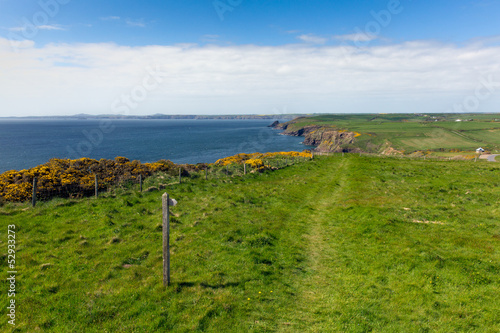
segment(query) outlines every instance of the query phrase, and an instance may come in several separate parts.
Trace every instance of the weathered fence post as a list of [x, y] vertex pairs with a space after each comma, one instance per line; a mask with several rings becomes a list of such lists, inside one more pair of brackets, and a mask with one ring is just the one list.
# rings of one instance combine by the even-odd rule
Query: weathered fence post
[[246, 163], [244, 163], [244, 175], [246, 175]]
[[33, 183], [32, 200], [32, 207], [35, 207], [36, 205], [36, 201], [37, 185], [37, 177], [34, 177], [33, 179]]
[[178, 202], [174, 199], [170, 199], [168, 193], [164, 193], [162, 196], [162, 247], [163, 269], [163, 286], [167, 286], [170, 285], [170, 259], [169, 238], [170, 232], [169, 228], [169, 224], [170, 206], [175, 206]]
[[142, 175], [143, 174], [139, 175], [140, 188], [140, 192], [142, 192], [143, 188]]
[[314, 158], [314, 151], [311, 151], [311, 160], [315, 159]]
[[98, 198], [98, 178], [96, 173], [95, 176], [95, 198]]
[[163, 247], [163, 286], [168, 286], [170, 283], [170, 262], [169, 239], [169, 196], [166, 192], [162, 196], [162, 201], [163, 219], [162, 223]]
[[182, 182], [181, 177], [181, 168], [179, 168], [179, 184], [183, 183]]

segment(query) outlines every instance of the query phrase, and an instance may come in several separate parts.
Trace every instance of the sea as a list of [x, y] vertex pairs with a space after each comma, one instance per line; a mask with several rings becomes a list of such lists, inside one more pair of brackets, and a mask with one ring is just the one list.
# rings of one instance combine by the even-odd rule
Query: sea
[[241, 153], [289, 151], [301, 151], [310, 147], [302, 145], [303, 138], [281, 135], [281, 131], [267, 127], [273, 120], [240, 119], [236, 120], [202, 119], [125, 119], [115, 120], [105, 119], [101, 120], [95, 119], [45, 119], [0, 119], [0, 173], [10, 170], [18, 170], [27, 169], [47, 162], [52, 158], [68, 158], [75, 159], [83, 157], [113, 159], [118, 155], [143, 162], [154, 162], [164, 158], [175, 163], [212, 163], [221, 158]]

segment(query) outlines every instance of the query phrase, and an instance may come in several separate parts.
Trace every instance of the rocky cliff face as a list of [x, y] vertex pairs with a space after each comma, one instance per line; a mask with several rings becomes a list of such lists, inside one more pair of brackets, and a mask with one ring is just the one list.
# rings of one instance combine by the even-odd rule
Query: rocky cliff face
[[275, 128], [279, 126], [280, 124], [280, 122], [279, 121], [275, 121], [270, 125], [267, 127]]
[[353, 132], [338, 131], [334, 130], [326, 131], [319, 132], [316, 139], [315, 134], [318, 132], [312, 133], [307, 137], [303, 144], [309, 144], [305, 141], [311, 142], [312, 145], [317, 145], [316, 151], [321, 152], [341, 152], [343, 151], [356, 152], [360, 149], [356, 148], [349, 148], [348, 146], [354, 143], [356, 134]]
[[355, 152], [359, 151], [359, 148], [346, 147], [355, 143], [356, 133], [340, 130], [334, 128], [317, 126], [317, 125], [306, 126], [296, 129], [291, 129], [285, 124], [280, 124], [280, 128], [285, 130], [282, 134], [294, 136], [303, 136], [305, 145], [317, 146], [316, 147], [315, 151], [322, 152], [339, 152], [346, 151]]

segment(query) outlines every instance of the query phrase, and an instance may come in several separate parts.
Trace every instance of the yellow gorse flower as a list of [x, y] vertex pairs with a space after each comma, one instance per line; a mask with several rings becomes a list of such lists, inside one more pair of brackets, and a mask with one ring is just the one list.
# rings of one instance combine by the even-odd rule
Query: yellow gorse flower
[[[131, 161], [124, 157], [118, 157], [114, 160], [82, 158], [74, 160], [66, 159], [52, 159], [47, 163], [25, 170], [11, 170], [0, 174], [0, 197], [8, 201], [25, 201], [31, 198], [33, 187], [33, 179], [37, 176], [37, 183], [38, 195], [43, 199], [55, 196], [68, 196], [89, 194], [95, 189], [95, 175], [98, 175], [98, 180], [99, 189], [105, 189], [108, 185], [113, 184], [125, 179], [137, 179], [139, 175], [148, 176], [155, 172], [162, 171], [166, 172], [178, 168], [173, 162], [164, 160], [153, 163], [142, 164], [138, 161]], [[190, 166], [195, 169], [198, 166]]]
[[292, 158], [293, 157], [304, 157], [309, 158], [311, 157], [311, 153], [307, 151], [301, 152], [297, 152], [294, 151], [290, 152], [285, 152], [259, 153], [243, 154], [239, 154], [221, 159], [217, 160], [214, 164], [224, 166], [232, 164], [244, 164], [242, 163], [250, 164], [254, 163], [259, 160], [262, 162], [263, 159], [271, 158], [279, 156]]

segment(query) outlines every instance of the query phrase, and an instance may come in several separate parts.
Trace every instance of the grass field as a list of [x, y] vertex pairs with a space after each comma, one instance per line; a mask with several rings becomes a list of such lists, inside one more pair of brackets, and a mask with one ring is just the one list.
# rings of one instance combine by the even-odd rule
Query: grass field
[[[98, 199], [54, 199], [31, 208], [28, 204], [5, 204], [0, 208], [2, 276], [7, 276], [7, 225], [16, 224], [17, 258], [16, 332], [75, 332], [191, 332], [498, 332], [500, 328], [500, 224], [500, 164], [486, 162], [415, 160], [347, 155], [343, 157], [322, 157], [273, 172], [208, 180], [200, 178], [169, 186], [166, 191], [180, 203], [172, 209], [172, 286], [162, 287], [161, 226], [161, 192], [141, 193], [134, 189], [113, 191]], [[0, 320], [1, 331], [10, 331], [4, 314]], [[2, 290], [9, 289], [6, 280], [2, 278]], [[2, 308], [7, 308], [7, 297], [2, 297]]]
[[[481, 146], [485, 149], [500, 153], [500, 114], [436, 114], [432, 115], [396, 114], [369, 114], [364, 115], [324, 115], [294, 120], [294, 124], [289, 127], [292, 129], [312, 125], [330, 126], [339, 129], [358, 132], [362, 134], [357, 140], [355, 145], [366, 151], [371, 151], [374, 146], [383, 146], [387, 143], [397, 150], [407, 153], [425, 150], [449, 150], [472, 151]], [[455, 121], [459, 119], [469, 121]]]

